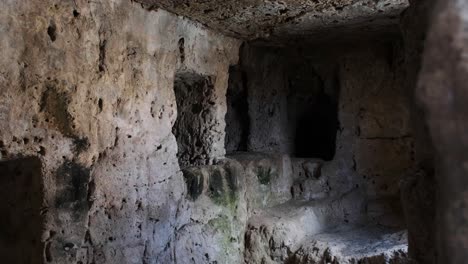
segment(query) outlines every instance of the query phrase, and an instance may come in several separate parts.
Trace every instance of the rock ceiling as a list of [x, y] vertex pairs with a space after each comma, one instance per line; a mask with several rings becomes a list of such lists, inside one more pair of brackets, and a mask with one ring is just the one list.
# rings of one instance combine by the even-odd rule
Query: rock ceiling
[[148, 9], [163, 9], [199, 22], [223, 34], [247, 40], [260, 39], [282, 39], [300, 36], [311, 37], [328, 34], [330, 30], [339, 34], [345, 32], [368, 31], [377, 30], [383, 26], [396, 25], [400, 14], [409, 6], [408, 0], [283, 0], [279, 1], [271, 0], [135, 0]]

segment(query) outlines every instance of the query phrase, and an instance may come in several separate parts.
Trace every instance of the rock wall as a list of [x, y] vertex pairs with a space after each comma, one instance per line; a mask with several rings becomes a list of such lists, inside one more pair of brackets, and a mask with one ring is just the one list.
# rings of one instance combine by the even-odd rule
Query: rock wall
[[249, 123], [247, 150], [255, 152], [277, 152], [285, 154], [292, 153], [293, 145], [293, 140], [289, 133], [287, 114], [287, 99], [285, 96], [287, 93], [287, 81], [285, 69], [286, 65], [284, 56], [281, 51], [266, 47], [267, 48], [244, 45], [241, 54], [241, 67], [245, 75], [244, 87], [246, 85]]
[[398, 18], [402, 11], [408, 7], [408, 0], [381, 0], [377, 1], [359, 0], [316, 0], [312, 1], [300, 0], [287, 0], [279, 2], [271, 1], [243, 0], [226, 0], [221, 3], [215, 0], [180, 0], [176, 2], [169, 0], [138, 0], [145, 8], [152, 9], [162, 8], [171, 12], [188, 17], [224, 34], [247, 40], [264, 39], [269, 42], [273, 41], [290, 43], [297, 38], [302, 39], [313, 39], [319, 41], [326, 39], [327, 41], [339, 39], [345, 34], [352, 37], [360, 36], [370, 33], [375, 33], [388, 30], [388, 26], [395, 26], [398, 22]]
[[437, 192], [437, 213], [435, 234], [437, 239], [437, 263], [465, 263], [468, 256], [467, 243], [468, 232], [466, 206], [468, 201], [467, 194], [468, 181], [467, 177], [468, 169], [468, 147], [467, 128], [468, 120], [467, 95], [468, 60], [466, 55], [468, 51], [468, 33], [466, 29], [468, 25], [468, 5], [466, 1], [456, 0], [438, 1], [430, 17], [429, 30], [425, 44], [424, 57], [417, 90], [417, 96], [425, 108], [427, 115], [428, 124], [437, 154], [437, 168], [436, 172]]
[[[273, 263], [297, 259], [329, 260], [328, 241], [320, 247], [320, 254], [300, 243], [329, 228], [366, 223], [399, 228], [403, 225], [400, 198], [401, 193], [410, 234], [410, 252], [417, 259], [429, 264], [434, 257], [430, 233], [431, 223], [420, 225], [432, 213], [432, 148], [419, 111], [412, 101], [411, 91], [415, 87], [423, 36], [410, 37], [421, 26], [406, 15], [404, 42], [396, 35], [390, 41], [362, 40], [361, 44], [300, 45], [285, 49], [245, 44], [238, 63], [240, 42], [214, 33], [199, 25], [161, 10], [149, 11], [130, 1], [10, 1], [0, 2], [0, 50], [0, 173], [2, 208], [9, 215], [0, 226], [0, 252], [10, 262], [43, 263], [255, 263], [267, 259]], [[435, 132], [451, 112], [447, 105], [449, 110], [434, 114], [440, 108], [431, 108], [432, 128]], [[430, 92], [419, 95], [429, 107], [435, 107]], [[434, 69], [426, 67], [422, 83], [430, 83]], [[225, 152], [246, 151], [255, 153], [236, 154], [225, 159]], [[453, 164], [448, 161], [442, 168], [446, 175]], [[450, 224], [454, 218], [447, 218], [444, 227], [451, 233]], [[398, 251], [405, 247], [404, 239], [398, 238]], [[456, 253], [457, 246], [450, 244], [445, 248]], [[360, 230], [364, 243], [369, 230]], [[428, 53], [428, 63], [438, 56]], [[443, 31], [435, 26], [435, 37]], [[441, 140], [449, 135], [435, 133]], [[457, 142], [449, 140], [447, 146], [453, 147]], [[26, 255], [20, 248], [31, 248]], [[423, 12], [417, 8], [407, 14]], [[463, 162], [458, 155], [453, 160]]]
[[[0, 6], [0, 50], [0, 137], [2, 181], [18, 195], [27, 189], [21, 182], [31, 182], [30, 197], [8, 197], [24, 201], [23, 217], [30, 215], [36, 222], [23, 227], [24, 233], [31, 227], [32, 242], [21, 233], [16, 236], [19, 245], [34, 248], [33, 256], [23, 255], [24, 263], [147, 263], [170, 263], [176, 261], [177, 255], [190, 256], [189, 248], [178, 246], [182, 226], [189, 222], [190, 207], [184, 198], [187, 192], [176, 154], [178, 147], [172, 128], [178, 116], [174, 85], [176, 72], [188, 72], [212, 77], [210, 113], [211, 132], [205, 158], [210, 160], [224, 155], [224, 117], [226, 110], [225, 95], [227, 86], [229, 65], [237, 63], [238, 41], [215, 34], [198, 25], [161, 10], [150, 12], [131, 1], [51, 1], [1, 1]], [[32, 171], [30, 176], [15, 170], [4, 173], [17, 159], [20, 166]], [[9, 235], [2, 237], [2, 245], [11, 243]], [[24, 252], [11, 251], [11, 260]], [[39, 185], [43, 188], [42, 198], [36, 194]], [[11, 219], [6, 222], [16, 226], [21, 222]]]
[[[314, 52], [309, 49], [270, 50], [257, 47], [245, 47], [242, 53], [242, 66], [246, 76], [250, 125], [248, 150], [256, 152], [279, 153], [297, 156], [296, 148], [304, 147], [319, 149], [324, 140], [332, 142], [333, 152], [328, 159], [311, 152], [307, 158], [318, 158], [330, 160], [325, 167], [326, 173], [336, 175], [336, 182], [341, 184], [336, 193], [357, 187], [364, 188], [369, 196], [376, 199], [392, 197], [398, 199], [399, 193], [399, 182], [407, 174], [417, 170], [421, 162], [417, 157], [414, 143], [417, 136], [411, 123], [412, 113], [412, 102], [405, 89], [404, 82], [405, 71], [404, 56], [399, 39], [389, 42], [370, 42], [366, 44], [350, 46], [321, 47], [320, 52]], [[333, 113], [334, 107], [336, 116], [328, 118], [321, 116], [321, 112], [313, 111], [315, 107], [325, 107], [325, 113]], [[309, 129], [306, 136], [296, 141], [303, 129]], [[331, 102], [329, 106], [318, 99], [324, 96]], [[331, 127], [332, 131], [318, 132], [324, 127]], [[332, 140], [320, 136], [337, 134]], [[301, 118], [303, 114], [308, 114], [307, 118]], [[314, 137], [321, 138], [315, 142]]]
[[426, 46], [426, 37], [435, 0], [412, 0], [410, 8], [405, 12], [401, 20], [401, 29], [403, 37], [404, 66], [403, 83], [408, 97], [412, 101], [411, 108], [411, 124], [415, 135], [414, 139], [415, 157], [419, 164], [420, 169], [406, 176], [401, 185], [403, 204], [408, 231], [409, 253], [413, 258], [421, 263], [436, 263], [436, 231], [437, 227], [436, 214], [436, 193], [435, 168], [437, 160], [433, 143], [426, 120], [425, 114], [421, 106], [421, 101], [418, 97], [416, 91], [419, 74], [421, 69], [423, 52]]
[[405, 91], [399, 79], [398, 53], [394, 50], [398, 49], [398, 42], [371, 47], [372, 52], [362, 50], [345, 56], [340, 67], [340, 81], [341, 85], [339, 103], [340, 129], [337, 141], [337, 154], [336, 159], [342, 164], [346, 164], [348, 171], [355, 171], [346, 175], [358, 175], [359, 180], [353, 182], [364, 186], [369, 196], [375, 199], [395, 196], [399, 196], [399, 180], [416, 166], [413, 147], [414, 137], [410, 123], [409, 99], [405, 95]]
[[[431, 179], [433, 170], [432, 147], [421, 113], [414, 101], [415, 70], [418, 66], [417, 53], [411, 54], [412, 45], [397, 36], [389, 41], [371, 39], [360, 44], [350, 43], [325, 46], [300, 46], [295, 49], [280, 49], [244, 45], [241, 58], [242, 84], [237, 83], [233, 89], [242, 85], [247, 88], [249, 116], [248, 150], [256, 152], [277, 153], [292, 157], [289, 162], [291, 176], [283, 184], [291, 186], [291, 197], [283, 196], [287, 199], [306, 201], [328, 198], [339, 199], [345, 194], [351, 193], [355, 204], [364, 203], [366, 221], [384, 226], [409, 228], [411, 256], [418, 260], [431, 260], [434, 255], [429, 221], [422, 225], [422, 218], [430, 217], [434, 203], [434, 185]], [[314, 132], [335, 121], [329, 121], [310, 111], [324, 94], [336, 107], [336, 114], [334, 152], [329, 161], [317, 163], [313, 158], [325, 158], [320, 156], [297, 157], [297, 144], [316, 148], [323, 138], [314, 142], [311, 138], [296, 139], [301, 129], [310, 127], [310, 131], [302, 134], [320, 137], [320, 133]], [[359, 209], [342, 217], [346, 222], [363, 216]], [[307, 120], [299, 117], [304, 113], [311, 113]], [[249, 257], [255, 257], [255, 250], [250, 250]], [[255, 237], [255, 232], [251, 232], [249, 237]]]

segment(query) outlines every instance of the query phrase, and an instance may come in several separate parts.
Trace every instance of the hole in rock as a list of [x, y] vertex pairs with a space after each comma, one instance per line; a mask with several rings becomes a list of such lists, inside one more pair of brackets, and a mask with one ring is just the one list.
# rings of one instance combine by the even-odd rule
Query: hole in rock
[[0, 218], [0, 256], [2, 256], [2, 262], [9, 263], [35, 263], [42, 258], [42, 245], [41, 238], [43, 226], [43, 220], [40, 213], [43, 199], [41, 162], [38, 158], [32, 157], [27, 157], [14, 160], [0, 161], [0, 201], [0, 210], [3, 214]]
[[55, 23], [52, 21], [47, 29], [47, 33], [51, 41], [53, 42], [55, 41], [57, 37], [57, 33], [56, 31], [57, 29]]
[[180, 167], [185, 167], [197, 165], [209, 164], [209, 155], [212, 145], [209, 128], [215, 119], [214, 86], [212, 77], [191, 73], [176, 73], [174, 84], [174, 90], [176, 98], [178, 116], [172, 130], [177, 140], [178, 151], [177, 155]]

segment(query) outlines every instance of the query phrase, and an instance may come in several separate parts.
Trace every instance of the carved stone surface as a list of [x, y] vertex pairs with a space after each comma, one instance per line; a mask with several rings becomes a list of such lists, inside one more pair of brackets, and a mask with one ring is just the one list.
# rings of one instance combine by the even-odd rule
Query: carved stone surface
[[[414, 0], [397, 29], [400, 15], [408, 6], [408, 0], [188, 1], [118, 0], [74, 1], [48, 0], [0, 1], [0, 191], [2, 217], [0, 221], [0, 263], [66, 263], [89, 264], [116, 263], [272, 263], [408, 263], [411, 259], [432, 264], [436, 255], [434, 238], [435, 190], [440, 187], [440, 259], [462, 264], [466, 257], [465, 225], [467, 154], [466, 61], [468, 6], [461, 0], [442, 1], [432, 24], [417, 94], [426, 107], [433, 139], [439, 153], [438, 186], [434, 182], [434, 150], [421, 112], [413, 101], [423, 49], [429, 2]], [[372, 32], [373, 37], [361, 37]]]
[[[286, 39], [285, 37], [306, 36], [313, 39], [318, 35], [322, 38], [329, 37], [330, 29], [341, 34], [350, 34], [349, 28], [353, 30], [354, 34], [358, 33], [377, 31], [398, 23], [398, 17], [401, 12], [408, 7], [408, 0], [319, 0], [287, 0], [283, 1], [243, 0], [227, 0], [223, 1], [211, 0], [176, 0], [137, 0], [146, 8], [155, 10], [162, 8], [183, 16], [188, 17], [224, 34], [248, 40], [259, 38]], [[359, 31], [354, 31], [357, 27]]]

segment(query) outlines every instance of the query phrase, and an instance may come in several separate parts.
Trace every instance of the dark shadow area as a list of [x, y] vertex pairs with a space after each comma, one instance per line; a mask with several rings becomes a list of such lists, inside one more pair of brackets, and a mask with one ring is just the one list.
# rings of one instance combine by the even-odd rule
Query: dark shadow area
[[338, 104], [339, 82], [334, 70], [319, 75], [313, 63], [306, 61], [300, 64], [290, 73], [289, 80], [288, 109], [288, 116], [294, 136], [294, 155], [299, 158], [318, 158], [328, 161], [332, 160], [335, 154], [336, 142], [336, 137], [338, 126]]
[[15, 160], [0, 162], [0, 210], [2, 213], [0, 219], [0, 254], [2, 263], [27, 263], [29, 264], [42, 263], [42, 249], [41, 236], [43, 225], [43, 220], [40, 213], [43, 200], [41, 161], [33, 156]]
[[338, 126], [337, 108], [330, 96], [321, 91], [318, 95], [315, 101], [298, 119], [295, 138], [295, 156], [302, 158], [319, 158], [327, 161], [332, 160], [335, 154], [336, 140], [336, 134]]
[[229, 70], [229, 83], [227, 93], [227, 100], [226, 127], [225, 147], [227, 153], [232, 153], [238, 151], [247, 151], [247, 146], [249, 131], [248, 97], [246, 78], [239, 66], [231, 66]]
[[178, 148], [178, 158], [180, 167], [185, 167], [208, 164], [209, 160], [209, 151], [211, 147], [208, 137], [210, 136], [207, 130], [214, 119], [214, 115], [213, 108], [215, 105], [213, 98], [214, 87], [212, 77], [200, 75], [193, 73], [178, 73], [175, 77], [174, 89], [176, 98], [178, 115], [172, 131], [177, 140]]

